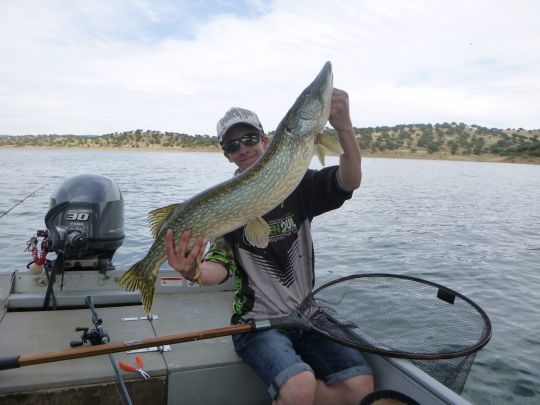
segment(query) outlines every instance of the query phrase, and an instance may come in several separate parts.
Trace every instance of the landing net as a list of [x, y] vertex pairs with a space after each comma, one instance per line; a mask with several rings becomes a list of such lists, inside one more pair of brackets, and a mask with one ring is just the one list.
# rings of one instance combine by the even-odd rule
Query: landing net
[[[487, 343], [491, 336], [491, 325], [488, 317], [480, 307], [464, 296], [443, 286], [413, 277], [384, 274], [366, 274], [342, 278], [319, 287], [304, 302], [300, 310], [301, 315], [308, 319], [314, 329], [331, 339], [355, 348], [387, 356], [414, 359], [414, 363], [439, 380], [449, 378], [445, 383], [457, 392], [461, 391], [475, 353]], [[445, 367], [464, 371], [456, 371], [456, 376], [444, 371]], [[456, 378], [463, 381], [451, 386]], [[436, 376], [436, 371], [442, 369], [441, 376]], [[422, 360], [436, 360], [433, 364]]]

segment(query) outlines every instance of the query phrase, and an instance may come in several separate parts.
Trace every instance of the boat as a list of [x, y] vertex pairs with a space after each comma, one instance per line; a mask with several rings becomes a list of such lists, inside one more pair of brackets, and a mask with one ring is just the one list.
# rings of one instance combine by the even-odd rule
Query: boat
[[[229, 324], [234, 286], [231, 281], [216, 287], [200, 287], [180, 277], [173, 270], [161, 270], [151, 320], [147, 319], [137, 293], [127, 293], [116, 282], [123, 272], [115, 270], [113, 275], [104, 280], [100, 271], [81, 271], [65, 272], [62, 291], [56, 293], [57, 310], [41, 311], [47, 287], [47, 276], [16, 272], [0, 274], [2, 315], [0, 325], [0, 358], [21, 354], [62, 351], [70, 348], [70, 342], [82, 338], [76, 328], [93, 327], [90, 312], [84, 305], [86, 296], [92, 296], [96, 308], [111, 339], [115, 341], [133, 341], [149, 337], [221, 327]], [[172, 404], [271, 404], [265, 388], [254, 373], [240, 360], [234, 351], [230, 336], [210, 339], [171, 345], [170, 351], [146, 350], [136, 354], [123, 352], [112, 355], [114, 360], [134, 364], [136, 355], [140, 355], [145, 371], [152, 377], [146, 381], [137, 374], [121, 371], [133, 403]], [[102, 355], [0, 371], [0, 404], [38, 403], [42, 404], [105, 403], [124, 403], [109, 357]], [[376, 389], [398, 391], [423, 404], [469, 404], [466, 400], [406, 360], [364, 353], [374, 371]]]
[[[84, 206], [65, 189], [85, 181], [85, 199], [93, 200], [88, 190], [101, 187], [108, 191], [93, 194], [109, 196], [116, 211], [113, 218], [123, 218], [121, 195], [108, 189], [115, 185], [97, 175], [68, 181], [51, 198], [51, 208], [45, 217], [48, 231], [37, 235], [48, 237], [48, 250], [56, 252], [56, 257], [44, 271], [39, 265], [29, 270], [0, 273], [0, 362], [20, 355], [61, 352], [74, 347], [94, 343], [95, 332], [103, 332], [111, 341], [126, 342], [126, 351], [0, 370], [0, 404], [66, 404], [125, 403], [128, 396], [134, 404], [268, 404], [272, 401], [261, 381], [235, 353], [230, 335], [175, 344], [128, 350], [131, 342], [138, 342], [149, 337], [208, 330], [229, 325], [235, 287], [232, 279], [219, 286], [200, 287], [170, 269], [160, 269], [151, 315], [145, 314], [138, 292], [126, 292], [117, 282], [125, 270], [115, 269], [111, 259], [123, 236], [123, 228], [110, 219], [103, 220], [111, 209], [104, 201], [95, 201], [101, 214], [101, 221], [108, 221], [113, 234], [91, 238], [86, 234], [100, 227], [89, 224], [94, 208]], [[469, 404], [467, 400], [407, 360], [365, 353], [374, 373], [376, 389], [402, 393], [420, 404]], [[119, 362], [138, 367], [136, 361], [137, 355], [149, 379], [140, 373], [118, 369]], [[70, 255], [70, 247], [84, 246], [89, 255], [81, 255], [81, 250]], [[88, 307], [89, 296], [94, 309], [92, 314]], [[95, 245], [88, 250], [88, 240]], [[78, 231], [76, 224], [86, 228]], [[75, 226], [64, 226], [66, 221]]]

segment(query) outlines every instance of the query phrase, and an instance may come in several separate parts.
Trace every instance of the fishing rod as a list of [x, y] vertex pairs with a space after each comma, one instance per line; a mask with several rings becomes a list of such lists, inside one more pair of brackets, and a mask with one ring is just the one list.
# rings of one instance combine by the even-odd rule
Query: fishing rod
[[33, 192], [28, 195], [24, 198], [18, 202], [8, 210], [3, 212], [4, 213], [0, 214], [0, 218], [4, 217], [5, 216], [16, 207], [40, 190], [48, 184], [45, 184]]
[[[75, 330], [83, 333], [81, 337], [81, 341], [73, 341], [70, 343], [71, 347], [78, 347], [83, 345], [84, 343], [89, 342], [93, 345], [98, 345], [110, 343], [110, 338], [108, 333], [103, 326], [103, 322], [101, 318], [97, 313], [91, 296], [86, 296], [85, 303], [92, 313], [92, 322], [95, 328], [89, 331], [89, 328], [85, 327], [77, 327]], [[115, 373], [118, 382], [122, 390], [122, 394], [127, 404], [128, 405], [132, 405], [131, 399], [119, 370], [116, 366], [114, 358], [111, 353], [108, 353], [109, 358]]]
[[435, 283], [408, 276], [374, 273], [344, 277], [320, 286], [305, 298], [297, 312], [288, 317], [260, 320], [218, 328], [160, 336], [121, 342], [116, 342], [55, 352], [0, 358], [0, 370], [131, 350], [189, 342], [273, 328], [310, 330], [338, 343], [361, 350], [385, 356], [422, 360], [441, 360], [473, 355], [488, 343], [491, 337], [491, 323], [486, 313], [470, 299], [452, 290]]

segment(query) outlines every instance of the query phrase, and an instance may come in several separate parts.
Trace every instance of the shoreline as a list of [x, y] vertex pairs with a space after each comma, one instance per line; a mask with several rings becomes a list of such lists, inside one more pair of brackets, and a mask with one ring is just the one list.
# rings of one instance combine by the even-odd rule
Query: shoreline
[[[525, 164], [531, 164], [536, 165], [540, 164], [540, 158], [514, 156], [510, 157], [490, 154], [478, 155], [454, 155], [442, 152], [438, 152], [430, 154], [424, 151], [420, 151], [413, 153], [403, 151], [391, 152], [367, 152], [362, 149], [362, 158], [369, 158], [409, 159], [418, 160], [435, 160], [458, 161], [465, 161], [485, 163], [502, 163]], [[73, 150], [112, 151], [169, 152], [189, 152], [198, 153], [202, 152], [219, 153], [223, 153], [218, 147], [197, 148], [159, 147], [147, 147], [143, 148], [121, 147], [116, 148], [108, 147], [94, 147], [90, 148], [76, 147], [63, 147], [25, 146], [21, 147], [7, 146], [0, 146], [0, 150], [16, 149], [17, 150], [27, 149], [34, 150], [64, 150], [69, 149]]]

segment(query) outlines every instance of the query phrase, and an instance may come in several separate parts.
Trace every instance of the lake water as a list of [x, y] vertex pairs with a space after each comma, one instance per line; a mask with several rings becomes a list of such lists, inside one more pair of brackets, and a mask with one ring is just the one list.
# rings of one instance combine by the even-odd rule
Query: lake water
[[[381, 272], [416, 276], [444, 285], [465, 295], [481, 306], [491, 318], [493, 329], [493, 339], [477, 355], [463, 394], [471, 402], [481, 404], [540, 404], [540, 166], [493, 163], [365, 158], [363, 164], [363, 185], [341, 209], [314, 219], [313, 232], [317, 261], [316, 268], [319, 284], [348, 274]], [[0, 219], [0, 249], [3, 259], [2, 271], [26, 270], [25, 266], [32, 258], [25, 250], [26, 242], [38, 229], [44, 229], [44, 216], [48, 209], [50, 194], [65, 178], [85, 173], [106, 175], [116, 181], [122, 190], [125, 206], [125, 241], [114, 257], [116, 268], [126, 268], [144, 255], [152, 242], [145, 216], [149, 210], [181, 201], [231, 176], [234, 168], [220, 153], [181, 153], [129, 151], [46, 150], [0, 149], [0, 215], [38, 188], [44, 187]], [[337, 158], [329, 158], [328, 163], [337, 163]], [[314, 159], [312, 167], [320, 167]]]

